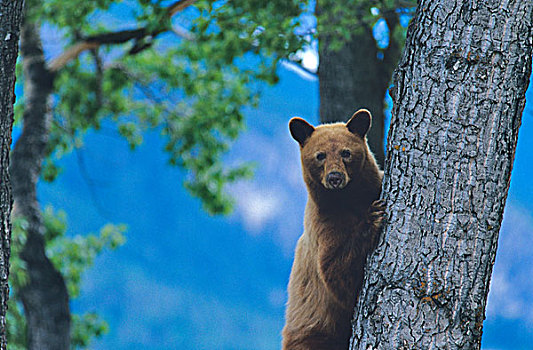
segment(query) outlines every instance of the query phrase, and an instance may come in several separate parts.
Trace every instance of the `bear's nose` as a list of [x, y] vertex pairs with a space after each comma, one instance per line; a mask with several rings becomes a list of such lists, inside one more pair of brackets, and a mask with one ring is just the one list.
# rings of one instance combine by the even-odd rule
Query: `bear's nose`
[[332, 187], [333, 188], [339, 188], [342, 184], [344, 180], [344, 176], [342, 173], [338, 172], [330, 172], [327, 176], [327, 181]]

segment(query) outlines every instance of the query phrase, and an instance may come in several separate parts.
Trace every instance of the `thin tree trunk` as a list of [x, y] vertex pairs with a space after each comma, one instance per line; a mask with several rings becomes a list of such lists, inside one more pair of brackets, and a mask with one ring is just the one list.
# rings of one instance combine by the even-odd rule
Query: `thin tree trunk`
[[[382, 169], [384, 164], [384, 126], [385, 96], [391, 80], [391, 76], [399, 58], [400, 48], [395, 39], [391, 36], [388, 49], [384, 50], [382, 59], [378, 58], [379, 51], [370, 26], [361, 23], [359, 30], [338, 50], [330, 49], [333, 34], [321, 35], [319, 39], [319, 68], [318, 72], [319, 80], [320, 108], [320, 118], [322, 123], [341, 121], [347, 121], [358, 108], [368, 108], [372, 114], [372, 127], [367, 135], [369, 146]], [[391, 32], [398, 24], [398, 18], [396, 12], [390, 12], [385, 18]], [[318, 6], [316, 10], [319, 16], [323, 10]], [[333, 27], [335, 23], [329, 23], [328, 26]]]
[[388, 147], [388, 156], [382, 192], [388, 203], [388, 221], [377, 249], [369, 260], [365, 281], [356, 306], [351, 349], [479, 349], [489, 283], [496, 252], [497, 241], [509, 184], [519, 128], [531, 71], [533, 4], [532, 0], [488, 1], [446, 0], [422, 0], [408, 32], [405, 51], [395, 75], [393, 96], [394, 104]]
[[11, 222], [10, 218], [12, 206], [12, 198], [9, 171], [9, 154], [11, 143], [11, 137], [14, 113], [13, 112], [15, 77], [15, 68], [18, 51], [18, 41], [20, 33], [20, 27], [22, 16], [23, 0], [0, 0], [0, 6], [2, 13], [0, 20], [0, 138], [1, 145], [0, 152], [0, 223], [1, 227], [0, 238], [0, 349], [6, 350], [7, 346], [6, 333], [6, 320], [7, 304], [9, 293], [8, 283], [11, 230]]
[[21, 289], [20, 294], [26, 316], [28, 332], [28, 349], [53, 350], [70, 349], [70, 317], [68, 295], [63, 277], [55, 268], [45, 254], [44, 229], [38, 201], [36, 188], [48, 139], [48, 127], [50, 116], [49, 100], [53, 85], [53, 77], [46, 67], [37, 24], [25, 21], [22, 31], [21, 42], [21, 53], [23, 57], [24, 87], [25, 104], [23, 118], [23, 131], [14, 149], [12, 156], [11, 173], [13, 181], [14, 215], [25, 218], [28, 223], [26, 233], [26, 242], [20, 256], [25, 262], [30, 282]]

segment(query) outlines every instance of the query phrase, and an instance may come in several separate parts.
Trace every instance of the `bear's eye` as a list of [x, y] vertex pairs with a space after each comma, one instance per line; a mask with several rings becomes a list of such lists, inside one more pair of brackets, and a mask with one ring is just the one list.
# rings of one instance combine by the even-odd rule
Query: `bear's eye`
[[316, 159], [319, 161], [321, 161], [325, 159], [326, 158], [326, 154], [324, 152], [320, 152], [316, 154]]
[[341, 157], [344, 158], [349, 158], [351, 156], [351, 152], [348, 150], [342, 150], [341, 153]]

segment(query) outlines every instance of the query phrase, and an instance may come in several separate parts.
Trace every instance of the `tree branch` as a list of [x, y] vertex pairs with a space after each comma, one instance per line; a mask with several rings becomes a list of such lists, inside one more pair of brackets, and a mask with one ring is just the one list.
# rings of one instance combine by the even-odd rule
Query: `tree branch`
[[176, 34], [179, 37], [183, 38], [189, 41], [191, 41], [195, 40], [195, 35], [187, 30], [187, 29], [182, 27], [178, 25], [173, 25], [171, 29], [175, 35]]
[[197, 0], [181, 0], [177, 1], [168, 7], [168, 12], [169, 18], [173, 16], [177, 13], [183, 10], [194, 3]]
[[[99, 34], [88, 37], [83, 41], [76, 44], [51, 61], [47, 68], [52, 72], [56, 72], [63, 68], [67, 63], [76, 58], [84, 51], [97, 48], [103, 45], [121, 44], [131, 40], [135, 40], [139, 42], [146, 37], [154, 37], [163, 32], [163, 29], [159, 29], [155, 31], [149, 31], [147, 27], [137, 28], [139, 29], [124, 30], [115, 32], [111, 32]], [[166, 8], [168, 17], [171, 17], [194, 3], [197, 0], [180, 0]], [[142, 50], [145, 47], [137, 47], [137, 50], [133, 49], [131, 53], [136, 53]]]

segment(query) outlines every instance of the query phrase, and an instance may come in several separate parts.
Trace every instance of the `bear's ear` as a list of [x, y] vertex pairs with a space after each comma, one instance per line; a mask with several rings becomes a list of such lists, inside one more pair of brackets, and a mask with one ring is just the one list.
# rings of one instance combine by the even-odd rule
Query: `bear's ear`
[[368, 110], [364, 109], [360, 109], [354, 113], [354, 114], [346, 124], [347, 128], [353, 133], [358, 135], [362, 138], [364, 138], [369, 129], [371, 125], [371, 118], [372, 120], [371, 114]]
[[301, 118], [295, 117], [290, 120], [289, 125], [290, 132], [293, 138], [299, 143], [302, 148], [305, 142], [311, 135], [314, 132], [315, 128], [307, 122]]

